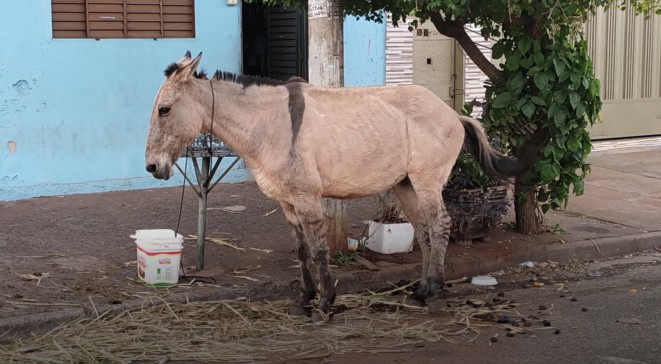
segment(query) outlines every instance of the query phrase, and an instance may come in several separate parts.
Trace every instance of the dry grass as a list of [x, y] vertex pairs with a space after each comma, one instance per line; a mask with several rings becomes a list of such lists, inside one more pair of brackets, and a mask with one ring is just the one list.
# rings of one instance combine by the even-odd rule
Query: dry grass
[[[143, 307], [113, 315], [106, 313], [93, 318], [86, 317], [62, 326], [44, 335], [21, 339], [0, 347], [0, 363], [52, 363], [103, 362], [107, 363], [189, 361], [205, 363], [218, 362], [247, 362], [265, 360], [288, 360], [320, 358], [338, 353], [410, 351], [415, 343], [444, 341], [452, 343], [466, 343], [475, 340], [485, 327], [507, 327], [494, 321], [496, 316], [523, 317], [512, 304], [505, 302], [477, 308], [463, 300], [448, 301], [448, 306], [440, 315], [430, 315], [426, 309], [404, 304], [404, 295], [394, 294], [397, 289], [390, 292], [347, 295], [338, 296], [335, 307], [343, 311], [334, 315], [328, 323], [312, 324], [307, 318], [287, 314], [292, 302], [287, 301], [267, 302], [226, 301], [169, 304], [159, 298], [149, 298]], [[531, 328], [509, 327], [520, 332]], [[161, 304], [153, 305], [159, 299]]]

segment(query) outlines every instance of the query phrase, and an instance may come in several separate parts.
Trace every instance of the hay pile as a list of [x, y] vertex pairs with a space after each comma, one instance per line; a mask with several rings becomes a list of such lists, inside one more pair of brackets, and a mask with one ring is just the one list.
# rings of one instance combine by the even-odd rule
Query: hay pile
[[[94, 318], [85, 317], [62, 326], [44, 335], [18, 340], [0, 347], [0, 363], [58, 363], [91, 362], [126, 363], [134, 361], [157, 362], [179, 361], [216, 362], [246, 362], [264, 360], [285, 360], [321, 358], [337, 353], [410, 351], [415, 343], [445, 341], [455, 343], [466, 343], [475, 340], [486, 326], [504, 328], [509, 324], [496, 322], [496, 316], [522, 317], [513, 304], [496, 299], [497, 303], [482, 301], [450, 300], [446, 309], [439, 315], [430, 315], [426, 309], [403, 304], [405, 295], [395, 294], [399, 289], [390, 292], [338, 296], [334, 307], [343, 310], [326, 323], [312, 324], [308, 318], [288, 315], [291, 301], [266, 302], [224, 301], [153, 305], [148, 299], [142, 308], [128, 310], [116, 315], [101, 314]], [[533, 328], [510, 327], [517, 332], [529, 331]]]

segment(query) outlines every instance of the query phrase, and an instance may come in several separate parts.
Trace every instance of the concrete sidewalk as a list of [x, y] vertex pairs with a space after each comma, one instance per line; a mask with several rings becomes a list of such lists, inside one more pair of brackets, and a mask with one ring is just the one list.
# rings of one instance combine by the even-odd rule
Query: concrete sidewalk
[[[277, 204], [265, 198], [252, 182], [220, 186], [210, 196], [207, 236], [234, 246], [207, 243], [205, 271], [188, 273], [213, 278], [216, 284], [184, 284], [168, 289], [147, 288], [135, 281], [135, 246], [128, 236], [138, 229], [153, 228], [175, 228], [182, 189], [177, 188], [52, 197], [0, 203], [0, 336], [9, 331], [8, 337], [48, 329], [64, 321], [97, 311], [119, 310], [140, 305], [148, 298], [158, 296], [173, 301], [246, 298], [253, 299], [272, 299], [296, 296], [298, 274], [288, 228]], [[616, 143], [608, 142], [596, 143], [596, 151], [591, 155], [592, 173], [586, 181], [585, 195], [571, 199], [567, 210], [547, 213], [545, 224], [554, 232], [532, 236], [517, 234], [510, 226], [513, 221], [511, 214], [491, 236], [491, 242], [477, 244], [470, 248], [450, 246], [445, 270], [449, 279], [496, 271], [526, 261], [564, 261], [572, 259], [597, 259], [661, 247], [661, 138]], [[393, 281], [418, 279], [420, 252], [387, 256], [367, 251], [364, 256], [381, 268], [377, 271], [370, 271], [357, 264], [333, 269], [333, 274], [338, 277], [338, 292], [385, 288]], [[357, 236], [364, 231], [363, 221], [373, 217], [376, 208], [373, 199], [363, 199], [349, 202], [350, 233]], [[180, 230], [185, 236], [196, 232], [197, 199], [189, 190], [185, 196]], [[194, 240], [186, 241], [182, 260], [185, 266], [194, 265], [195, 249]], [[242, 212], [232, 212], [223, 208], [232, 205], [245, 206]]]

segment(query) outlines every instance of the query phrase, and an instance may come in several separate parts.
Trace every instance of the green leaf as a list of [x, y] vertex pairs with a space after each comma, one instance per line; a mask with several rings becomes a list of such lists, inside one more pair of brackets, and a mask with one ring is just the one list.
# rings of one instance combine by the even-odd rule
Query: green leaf
[[529, 102], [526, 103], [526, 104], [522, 106], [521, 110], [524, 115], [528, 118], [530, 119], [534, 114], [535, 112], [535, 105]]
[[535, 53], [534, 56], [535, 64], [540, 67], [542, 67], [544, 64], [544, 55], [541, 53]]
[[535, 74], [534, 79], [535, 85], [536, 85], [538, 89], [542, 90], [548, 85], [550, 78], [548, 74], [544, 72], [543, 73], [539, 73]]
[[581, 180], [575, 180], [573, 184], [573, 191], [576, 196], [580, 196], [583, 195], [584, 191], [584, 182]]
[[585, 114], [586, 110], [585, 111], [585, 107], [583, 103], [579, 103], [576, 108], [576, 115], [578, 118], [582, 118]]
[[542, 106], [546, 106], [546, 102], [545, 99], [539, 96], [533, 96], [531, 99], [532, 102], [537, 105]]
[[571, 153], [579, 149], [580, 145], [580, 143], [577, 136], [576, 137], [575, 134], [567, 141], [567, 147]]
[[566, 70], [563, 72], [558, 77], [558, 81], [561, 82], [561, 83], [566, 81], [570, 76], [570, 72]]
[[554, 98], [555, 99], [557, 103], [561, 104], [564, 103], [567, 97], [567, 92], [565, 89], [561, 89], [553, 92]]
[[520, 66], [520, 56], [517, 54], [513, 54], [512, 56], [508, 57], [505, 64], [507, 69], [511, 71], [513, 71], [517, 70]]
[[554, 181], [558, 174], [556, 174], [554, 166], [551, 166], [550, 164], [546, 164], [540, 172], [540, 177], [542, 181], [543, 182], [548, 183]]
[[554, 57], [553, 62], [555, 70], [557, 76], [559, 76], [564, 72], [565, 68], [565, 64], [561, 59], [555, 58]]
[[574, 73], [570, 75], [570, 78], [572, 82], [572, 85], [576, 88], [581, 84], [582, 80], [582, 76], [579, 74]]
[[494, 44], [492, 48], [492, 57], [493, 59], [497, 59], [501, 58], [504, 54], [505, 50], [505, 46], [503, 43], [499, 42], [498, 42]]
[[543, 70], [541, 67], [537, 66], [534, 66], [530, 68], [527, 73], [528, 76], [533, 76], [539, 73]]
[[540, 202], [546, 202], [544, 201], [548, 200], [548, 194], [544, 192], [539, 192], [537, 195], [537, 201]]
[[545, 204], [541, 205], [541, 206], [543, 213], [544, 214], [545, 214], [551, 209], [551, 205], [549, 204]]
[[518, 42], [518, 49], [519, 51], [522, 55], [526, 53], [530, 49], [531, 45], [531, 40], [529, 37], [525, 36]]
[[522, 68], [527, 69], [531, 68], [533, 66], [534, 62], [534, 58], [532, 57], [522, 57], [520, 61], [520, 64]]
[[564, 110], [560, 109], [555, 113], [553, 117], [554, 119], [554, 123], [557, 127], [561, 128], [567, 117], [567, 116]]
[[509, 92], [503, 92], [498, 95], [494, 100], [492, 106], [495, 108], [504, 108], [510, 105], [512, 100], [512, 94]]
[[592, 91], [591, 85], [591, 81], [590, 78], [586, 77], [585, 76], [582, 80], [582, 84], [585, 89], [588, 90]]
[[543, 154], [545, 158], [547, 158], [554, 155], [555, 149], [553, 145], [552, 144], [548, 144], [544, 147]]
[[520, 93], [526, 83], [526, 79], [522, 74], [518, 73], [517, 75], [507, 81], [507, 83], [508, 89], [512, 91], [516, 94]]
[[573, 109], [576, 110], [577, 108], [577, 106], [580, 101], [580, 96], [577, 92], [573, 91], [569, 94], [570, 103]]
[[600, 80], [598, 79], [594, 79], [590, 82], [590, 86], [589, 90], [591, 95], [595, 96], [599, 95], [600, 89]]

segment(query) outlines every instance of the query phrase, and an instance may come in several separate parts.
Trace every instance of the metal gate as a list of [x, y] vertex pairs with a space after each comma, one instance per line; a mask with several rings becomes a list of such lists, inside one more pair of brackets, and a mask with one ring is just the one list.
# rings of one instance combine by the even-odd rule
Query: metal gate
[[297, 9], [286, 9], [280, 6], [268, 7], [268, 51], [267, 55], [268, 69], [268, 76], [275, 79], [287, 80], [292, 76], [299, 76], [307, 78], [307, 34], [305, 28], [307, 16]]
[[653, 16], [646, 20], [641, 16], [635, 16], [633, 9], [629, 8], [622, 12], [617, 6], [606, 12], [601, 11], [590, 19], [586, 25], [586, 36], [589, 46], [589, 54], [594, 63], [596, 76], [601, 82], [601, 96], [604, 104], [601, 113], [602, 122], [595, 125], [590, 132], [594, 139], [657, 135], [661, 134], [661, 16]]

